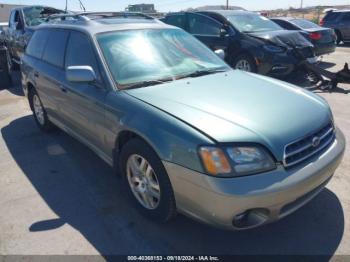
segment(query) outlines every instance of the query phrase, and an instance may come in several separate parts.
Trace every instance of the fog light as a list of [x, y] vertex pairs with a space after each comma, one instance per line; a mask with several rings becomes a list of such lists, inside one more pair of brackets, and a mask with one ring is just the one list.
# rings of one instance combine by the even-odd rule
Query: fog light
[[247, 210], [239, 214], [234, 217], [232, 222], [233, 226], [237, 229], [244, 229], [253, 228], [263, 224], [268, 221], [269, 215], [269, 210], [261, 208], [255, 208], [257, 209], [253, 209]]
[[243, 227], [247, 224], [246, 221], [248, 217], [248, 211], [246, 211], [244, 212], [239, 214], [235, 216], [233, 220], [233, 224], [234, 226], [239, 228]]

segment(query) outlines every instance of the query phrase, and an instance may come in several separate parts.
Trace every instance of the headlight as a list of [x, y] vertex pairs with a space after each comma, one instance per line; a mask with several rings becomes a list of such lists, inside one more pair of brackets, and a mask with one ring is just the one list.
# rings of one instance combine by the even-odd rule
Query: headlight
[[230, 159], [234, 162], [233, 166], [235, 173], [241, 175], [245, 175], [249, 174], [258, 173], [274, 169], [276, 168], [276, 164], [272, 158], [264, 149], [257, 147], [234, 147], [226, 149]]
[[[259, 147], [241, 146], [235, 147], [228, 147], [224, 149], [219, 148], [215, 147], [201, 147], [199, 151], [203, 164], [207, 172], [212, 175], [217, 176], [232, 177], [237, 176], [248, 175], [262, 172], [271, 170], [276, 168], [276, 164], [270, 155], [263, 149]], [[227, 154], [223, 151], [225, 150]]]
[[263, 46], [264, 49], [269, 52], [278, 53], [285, 52], [286, 50], [285, 48], [275, 45], [267, 44]]

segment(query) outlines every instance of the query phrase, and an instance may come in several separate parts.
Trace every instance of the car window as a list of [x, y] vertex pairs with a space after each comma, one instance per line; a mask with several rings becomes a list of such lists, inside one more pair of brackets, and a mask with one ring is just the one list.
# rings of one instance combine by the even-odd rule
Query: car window
[[14, 29], [16, 29], [16, 23], [20, 23], [20, 17], [19, 12], [20, 11], [16, 10], [12, 12], [10, 18], [10, 27]]
[[235, 28], [241, 32], [245, 33], [258, 32], [275, 31], [283, 29], [280, 26], [269, 19], [263, 16], [257, 14], [251, 13], [242, 13], [244, 12], [237, 14], [229, 14], [224, 16], [232, 23], [232, 24]]
[[65, 67], [72, 66], [91, 66], [95, 72], [97, 77], [99, 76], [99, 72], [95, 55], [90, 39], [88, 36], [83, 33], [72, 31], [69, 38], [66, 52]]
[[43, 56], [43, 60], [47, 62], [56, 66], [61, 67], [63, 68], [64, 64], [64, 60], [66, 43], [68, 38], [69, 32], [65, 30], [50, 30], [50, 32], [44, 52]]
[[297, 28], [293, 25], [286, 21], [277, 19], [275, 20], [276, 19], [271, 20], [276, 23], [282, 27], [283, 28], [289, 30], [298, 30], [298, 28]]
[[294, 19], [290, 21], [295, 24], [301, 28], [304, 29], [318, 28], [321, 27], [316, 24], [310, 21], [303, 19]]
[[128, 85], [145, 81], [164, 81], [164, 79], [175, 80], [180, 77], [187, 74], [205, 70], [229, 70], [229, 67], [216, 55], [202, 43], [194, 37], [183, 30], [177, 29], [145, 29], [143, 30], [129, 30], [104, 33], [97, 35], [98, 42], [111, 73], [115, 81], [124, 88]]
[[171, 25], [179, 27], [183, 29], [185, 29], [185, 16], [184, 14], [180, 14], [178, 15], [171, 15], [167, 17], [166, 18], [166, 23]]
[[25, 22], [28, 26], [36, 26], [41, 24], [41, 23], [45, 22], [46, 18], [51, 15], [56, 14], [64, 13], [63, 11], [55, 9], [50, 7], [36, 6], [31, 6], [23, 9], [23, 11]]
[[325, 21], [333, 20], [337, 20], [339, 18], [339, 14], [341, 13], [332, 12], [328, 12], [323, 19]]
[[342, 17], [342, 21], [350, 21], [350, 12], [348, 13], [344, 13]]
[[12, 27], [14, 25], [15, 11], [13, 11], [12, 13], [11, 11], [9, 22], [9, 26]]
[[49, 37], [50, 32], [48, 30], [42, 29], [44, 30], [39, 30], [35, 31], [26, 49], [26, 53], [31, 56], [41, 59], [43, 54], [44, 48]]
[[220, 31], [222, 27], [222, 25], [211, 18], [202, 15], [194, 14], [189, 14], [188, 17], [188, 24], [189, 32], [192, 34], [202, 35], [215, 36], [220, 36]]

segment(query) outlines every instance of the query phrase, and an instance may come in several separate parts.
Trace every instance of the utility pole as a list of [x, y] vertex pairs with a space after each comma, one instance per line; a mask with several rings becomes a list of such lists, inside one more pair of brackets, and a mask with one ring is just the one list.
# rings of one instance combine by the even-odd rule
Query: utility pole
[[226, 8], [228, 11], [229, 7], [229, 0], [226, 0]]
[[67, 13], [68, 4], [68, 0], [66, 0], [65, 5], [65, 13]]
[[300, 8], [302, 13], [302, 17], [304, 18], [303, 3], [303, 0], [301, 0], [301, 4]]

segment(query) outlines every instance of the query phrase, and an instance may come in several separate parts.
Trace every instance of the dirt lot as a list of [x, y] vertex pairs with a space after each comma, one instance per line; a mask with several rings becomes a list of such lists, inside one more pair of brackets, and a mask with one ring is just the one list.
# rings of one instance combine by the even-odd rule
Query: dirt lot
[[[119, 179], [106, 164], [83, 145], [64, 133], [59, 131], [49, 135], [41, 133], [36, 126], [30, 112], [26, 101], [18, 85], [8, 90], [0, 90], [0, 254], [6, 255], [17, 254], [23, 255], [34, 254], [156, 254], [324, 254], [326, 259], [335, 254], [350, 254], [350, 172], [349, 142], [350, 138], [350, 98], [346, 91], [350, 89], [350, 85], [343, 85], [334, 93], [321, 93], [329, 102], [333, 109], [336, 122], [345, 133], [348, 139], [348, 148], [343, 162], [328, 186], [320, 195], [300, 210], [279, 222], [249, 231], [233, 232], [222, 231], [203, 225], [181, 216], [171, 223], [159, 225], [145, 219], [128, 206], [121, 192]], [[350, 59], [350, 47], [339, 47], [336, 53], [326, 57], [323, 66], [336, 70], [337, 66]]]

